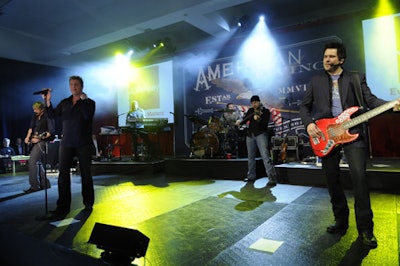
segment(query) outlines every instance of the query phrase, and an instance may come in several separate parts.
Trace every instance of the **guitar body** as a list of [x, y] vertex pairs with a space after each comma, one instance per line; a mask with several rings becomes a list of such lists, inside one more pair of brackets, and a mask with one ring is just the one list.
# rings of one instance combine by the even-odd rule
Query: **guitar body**
[[338, 117], [332, 118], [321, 119], [316, 121], [317, 127], [322, 131], [322, 135], [314, 138], [310, 137], [310, 143], [315, 155], [321, 157], [328, 155], [334, 147], [335, 148], [339, 144], [347, 143], [355, 140], [360, 134], [350, 134], [349, 129], [343, 126], [345, 121], [351, 121], [350, 116], [354, 113], [360, 108], [356, 107], [351, 107], [342, 112]]
[[360, 109], [357, 106], [351, 107], [342, 112], [339, 116], [335, 118], [321, 119], [315, 123], [322, 132], [321, 136], [312, 138], [310, 136], [310, 143], [315, 155], [322, 157], [326, 156], [333, 148], [339, 144], [346, 143], [353, 141], [360, 135], [358, 134], [350, 134], [349, 129], [361, 123], [398, 105], [399, 105], [400, 97], [399, 99], [390, 101], [383, 104], [379, 106], [374, 109], [360, 115], [350, 120], [350, 116], [354, 113]]

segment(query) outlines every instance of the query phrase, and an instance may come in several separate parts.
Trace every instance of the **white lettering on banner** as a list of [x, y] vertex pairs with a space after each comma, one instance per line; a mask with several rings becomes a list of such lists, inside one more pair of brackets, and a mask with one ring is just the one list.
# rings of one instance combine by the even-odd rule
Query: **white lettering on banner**
[[200, 68], [198, 74], [197, 78], [196, 87], [193, 89], [196, 91], [200, 91], [200, 87], [205, 87], [205, 90], [209, 90], [211, 87], [208, 83], [207, 79], [204, 72], [202, 68]]
[[[213, 64], [199, 68], [197, 75], [196, 87], [194, 87], [194, 91], [200, 91], [202, 88], [205, 92], [211, 88], [210, 81], [215, 79], [231, 77], [240, 74], [244, 73], [247, 71], [252, 71], [257, 77], [257, 71], [253, 70], [251, 66], [247, 65], [242, 61], [228, 61], [226, 62]], [[298, 49], [295, 51], [287, 51], [287, 63], [283, 62], [283, 67], [276, 69], [276, 73], [279, 73], [279, 75], [284, 75], [285, 73], [296, 74], [307, 72], [315, 71], [323, 69], [323, 62], [320, 60], [313, 62], [303, 62], [306, 56], [302, 54], [302, 49]], [[264, 71], [260, 71], [261, 76], [265, 75]]]
[[302, 55], [302, 50], [298, 48], [296, 56], [294, 52], [290, 51], [288, 51], [288, 65], [287, 67], [290, 73], [293, 74], [299, 73], [308, 72], [316, 70], [320, 70], [323, 69], [323, 63], [322, 61], [312, 62], [303, 62], [303, 59], [306, 57]]
[[296, 85], [285, 87], [279, 88], [279, 92], [282, 94], [286, 94], [296, 92], [301, 92], [306, 91], [306, 84], [296, 84]]
[[[235, 74], [233, 64], [233, 62], [228, 62], [221, 65], [222, 64], [216, 64], [214, 70], [211, 65], [207, 67], [207, 73], [204, 72], [204, 68], [200, 68], [197, 77], [196, 88], [195, 86], [194, 90], [199, 92], [201, 87], [204, 87], [204, 90], [208, 90], [212, 87], [209, 84], [210, 81], [218, 78], [225, 77], [233, 76]], [[222, 77], [221, 74], [221, 66], [222, 68]], [[240, 68], [240, 66], [238, 63], [238, 68]]]
[[205, 99], [205, 103], [208, 105], [219, 102], [225, 102], [230, 100], [231, 99], [231, 95], [227, 94], [229, 95], [220, 95], [206, 96]]
[[390, 95], [400, 95], [400, 89], [392, 88], [390, 90]]
[[164, 115], [164, 112], [162, 111], [146, 111], [146, 116], [150, 117], [154, 117]]
[[231, 62], [229, 63], [223, 64], [223, 77], [232, 76], [234, 75], [233, 68], [233, 63]]

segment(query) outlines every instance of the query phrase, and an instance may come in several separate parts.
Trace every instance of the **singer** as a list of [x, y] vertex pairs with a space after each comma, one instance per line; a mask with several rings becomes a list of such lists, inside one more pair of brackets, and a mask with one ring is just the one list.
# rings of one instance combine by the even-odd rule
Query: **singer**
[[[310, 137], [318, 139], [322, 132], [315, 122], [320, 119], [336, 117], [346, 109], [353, 106], [364, 106], [368, 108], [375, 108], [382, 105], [385, 101], [376, 97], [369, 88], [364, 74], [354, 73], [344, 70], [343, 65], [346, 59], [346, 50], [343, 44], [338, 42], [333, 42], [325, 45], [323, 52], [323, 59], [324, 71], [318, 75], [312, 77], [307, 86], [302, 103], [299, 110], [302, 121]], [[358, 133], [359, 137], [354, 141], [342, 145], [338, 145], [326, 156], [322, 157], [322, 166], [330, 196], [335, 223], [327, 227], [326, 232], [333, 234], [345, 234], [349, 225], [349, 212], [348, 203], [343, 189], [340, 182], [340, 170], [339, 166], [342, 148], [349, 166], [354, 191], [356, 224], [358, 232], [363, 244], [370, 248], [377, 248], [377, 240], [373, 233], [373, 218], [366, 174], [367, 138], [363, 126], [359, 125], [350, 129], [351, 133]]]
[[61, 119], [62, 125], [62, 139], [60, 143], [59, 158], [59, 167], [58, 190], [59, 195], [56, 209], [50, 212], [48, 219], [61, 218], [70, 212], [71, 201], [71, 183], [70, 170], [73, 165], [74, 157], [78, 158], [81, 176], [83, 203], [85, 207], [83, 211], [91, 212], [94, 202], [94, 190], [91, 169], [92, 153], [93, 149], [92, 134], [92, 125], [95, 112], [95, 101], [91, 100], [83, 91], [84, 85], [83, 79], [78, 76], [71, 76], [69, 79], [69, 88], [72, 95], [64, 99], [54, 108], [51, 102], [51, 90], [46, 94], [42, 94], [43, 99], [45, 100], [49, 116]]

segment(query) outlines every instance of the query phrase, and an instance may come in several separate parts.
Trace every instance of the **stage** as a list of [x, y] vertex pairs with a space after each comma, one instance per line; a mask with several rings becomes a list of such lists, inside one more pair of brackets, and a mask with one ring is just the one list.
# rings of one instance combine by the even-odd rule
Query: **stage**
[[[226, 180], [242, 180], [246, 177], [247, 167], [247, 158], [227, 159], [210, 158], [208, 159], [199, 159], [183, 157], [179, 158], [167, 158], [149, 161], [137, 162], [139, 161], [127, 161], [121, 160], [106, 162], [94, 162], [92, 167], [94, 175], [103, 174], [120, 174], [139, 173], [144, 171], [152, 173], [163, 172], [167, 175], [190, 177], [202, 179], [207, 178]], [[297, 185], [325, 187], [325, 182], [320, 164], [306, 160], [301, 161], [294, 161], [275, 165], [279, 180], [281, 183]], [[389, 190], [400, 187], [400, 158], [373, 158], [368, 163], [367, 172], [369, 183], [371, 189], [385, 190]], [[352, 187], [347, 164], [341, 164], [341, 181], [346, 188]], [[261, 158], [257, 158], [257, 177], [261, 178], [266, 176]]]
[[[2, 212], [0, 219], [0, 244], [4, 247], [0, 253], [4, 265], [110, 265], [100, 259], [103, 250], [89, 241], [97, 223], [137, 230], [150, 239], [145, 257], [136, 258], [133, 265], [294, 265], [399, 265], [399, 238], [398, 207], [399, 197], [397, 192], [400, 167], [398, 159], [375, 159], [367, 171], [371, 186], [371, 200], [374, 213], [375, 233], [379, 242], [377, 250], [368, 250], [359, 240], [354, 215], [354, 199], [352, 190], [345, 191], [349, 199], [350, 217], [350, 228], [344, 237], [327, 234], [325, 229], [333, 220], [329, 196], [324, 184], [320, 165], [297, 162], [275, 165], [282, 183], [272, 188], [266, 186], [268, 179], [262, 173], [262, 162], [258, 158], [259, 180], [246, 183], [242, 181], [247, 169], [247, 159], [210, 159], [165, 158], [154, 161], [125, 161], [93, 162], [93, 178], [95, 189], [95, 204], [92, 212], [84, 212], [81, 191], [81, 178], [78, 171], [71, 174], [72, 204], [68, 215], [55, 221], [42, 221], [35, 218], [46, 213], [45, 201], [48, 197], [48, 209], [54, 209], [58, 195], [58, 174], [53, 172], [48, 174], [52, 187], [46, 191], [25, 194], [21, 191], [29, 186], [27, 172], [19, 172], [0, 175], [0, 208]], [[347, 168], [342, 165], [343, 182], [348, 182]], [[118, 245], [123, 237], [119, 236], [111, 244]], [[271, 244], [277, 245], [275, 249], [270, 250]], [[266, 242], [270, 245], [259, 245]]]
[[[79, 172], [73, 173], [71, 178], [72, 198], [71, 210], [67, 216], [55, 221], [39, 221], [34, 218], [44, 213], [45, 191], [26, 194], [21, 191], [28, 186], [28, 176], [23, 173], [0, 175], [0, 208], [2, 212], [0, 219], [0, 242], [4, 248], [0, 253], [4, 265], [110, 265], [100, 259], [103, 250], [89, 241], [97, 223], [121, 227], [125, 230], [134, 229], [147, 236], [150, 240], [145, 257], [136, 258], [133, 265], [292, 265], [399, 265], [399, 228], [397, 211], [398, 193], [371, 190], [371, 200], [374, 213], [375, 233], [379, 242], [377, 250], [370, 250], [364, 247], [357, 237], [353, 208], [354, 198], [351, 190], [347, 191], [350, 211], [350, 228], [344, 237], [327, 234], [325, 229], [333, 220], [327, 188], [301, 185], [280, 184], [272, 188], [266, 187], [269, 178], [261, 177], [254, 182], [245, 183], [241, 181], [246, 170], [246, 159], [204, 159], [170, 158], [154, 162], [94, 162], [93, 169], [97, 171], [93, 178], [95, 187], [96, 201], [92, 212], [87, 213], [83, 209]], [[320, 166], [292, 162], [276, 166], [279, 173], [283, 173], [289, 183], [323, 184]], [[399, 187], [395, 183], [399, 171], [398, 160], [382, 161], [382, 165], [375, 165], [367, 171], [370, 177], [375, 175], [392, 180], [392, 187]], [[51, 173], [47, 175], [53, 186], [47, 191], [49, 208], [54, 209], [57, 198], [57, 173]], [[119, 236], [111, 241], [116, 245], [127, 238]], [[112, 174], [100, 174], [105, 170]], [[108, 228], [103, 233], [109, 235]], [[260, 245], [266, 241], [270, 245]], [[277, 247], [271, 250], [271, 244]]]

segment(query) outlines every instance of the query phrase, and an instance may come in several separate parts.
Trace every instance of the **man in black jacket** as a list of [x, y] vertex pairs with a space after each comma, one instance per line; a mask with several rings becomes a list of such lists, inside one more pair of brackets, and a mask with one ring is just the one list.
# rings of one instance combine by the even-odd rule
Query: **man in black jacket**
[[70, 170], [73, 165], [74, 156], [78, 158], [81, 177], [83, 202], [86, 211], [91, 211], [94, 203], [94, 190], [91, 166], [93, 148], [92, 133], [92, 125], [95, 112], [95, 102], [89, 98], [83, 91], [84, 84], [82, 78], [78, 76], [71, 76], [69, 79], [70, 97], [63, 99], [54, 109], [51, 103], [51, 90], [47, 88], [48, 92], [42, 96], [45, 99], [49, 116], [61, 118], [62, 124], [62, 137], [59, 149], [59, 170], [58, 187], [59, 197], [57, 201], [57, 208], [52, 213], [54, 217], [66, 215], [70, 211], [71, 199], [71, 187]]
[[256, 178], [256, 162], [255, 157], [258, 149], [263, 161], [264, 165], [269, 181], [267, 186], [272, 187], [277, 184], [277, 178], [275, 170], [271, 160], [268, 148], [268, 125], [270, 117], [270, 111], [261, 104], [259, 96], [253, 95], [250, 100], [252, 107], [247, 111], [243, 120], [236, 123], [238, 125], [248, 124], [246, 140], [246, 144], [248, 155], [248, 168], [247, 177], [243, 180], [246, 182], [254, 181]]
[[[333, 118], [339, 116], [342, 112], [351, 107], [364, 105], [368, 108], [375, 108], [387, 102], [376, 97], [367, 85], [365, 75], [355, 74], [347, 71], [342, 67], [346, 58], [346, 50], [342, 43], [334, 42], [325, 45], [323, 60], [324, 72], [312, 78], [307, 86], [303, 101], [300, 107], [300, 116], [309, 136], [313, 139], [319, 139], [323, 133], [324, 129], [318, 127], [315, 121], [325, 118]], [[353, 185], [355, 202], [354, 206], [356, 218], [357, 229], [364, 244], [372, 248], [377, 248], [377, 240], [373, 233], [373, 214], [371, 208], [369, 192], [366, 175], [367, 138], [361, 124], [350, 129], [350, 133], [358, 133], [359, 137], [353, 141], [341, 145], [337, 145], [327, 154], [322, 157], [322, 166], [331, 200], [335, 223], [327, 227], [327, 232], [334, 234], [345, 234], [348, 228], [349, 210], [346, 197], [340, 182], [339, 173], [340, 152], [342, 148], [348, 162]], [[358, 89], [361, 96], [357, 99]], [[395, 110], [399, 109], [397, 104]]]

